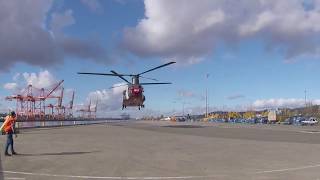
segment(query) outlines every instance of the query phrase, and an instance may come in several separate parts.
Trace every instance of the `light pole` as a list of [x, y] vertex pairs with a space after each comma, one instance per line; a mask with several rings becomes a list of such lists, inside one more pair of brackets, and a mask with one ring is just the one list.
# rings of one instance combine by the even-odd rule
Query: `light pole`
[[208, 79], [209, 75], [207, 72], [206, 77], [206, 98], [205, 96], [206, 110], [205, 116], [207, 119], [208, 115]]
[[207, 119], [208, 115], [208, 106], [207, 108], [208, 105], [207, 100], [208, 102], [207, 95], [207, 86], [206, 89], [206, 95], [205, 102], [206, 100], [205, 104], [206, 102], [206, 109], [205, 116]]
[[185, 102], [182, 102], [182, 115], [184, 118], [184, 108]]
[[307, 107], [307, 92], [306, 88], [304, 92], [305, 94], [305, 107]]

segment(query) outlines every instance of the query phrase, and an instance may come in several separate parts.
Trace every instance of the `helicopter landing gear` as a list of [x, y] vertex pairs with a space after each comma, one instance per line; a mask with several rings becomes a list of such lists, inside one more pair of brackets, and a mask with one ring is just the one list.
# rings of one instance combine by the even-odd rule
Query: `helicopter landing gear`
[[143, 105], [139, 105], [138, 107], [139, 111], [140, 109], [146, 107]]
[[126, 107], [123, 103], [122, 108], [122, 110], [126, 108]]

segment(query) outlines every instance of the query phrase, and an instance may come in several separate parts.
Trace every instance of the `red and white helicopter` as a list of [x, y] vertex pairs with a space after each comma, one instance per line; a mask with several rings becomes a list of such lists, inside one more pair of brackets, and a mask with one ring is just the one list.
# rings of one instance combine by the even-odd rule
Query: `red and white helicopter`
[[[148, 70], [138, 74], [120, 74], [112, 70], [110, 72], [112, 73], [94, 73], [82, 72], [78, 72], [78, 74], [96, 75], [109, 76], [116, 76], [120, 78], [126, 82], [127, 88], [128, 89], [123, 92], [123, 98], [122, 109], [123, 109], [130, 106], [136, 106], [140, 109], [145, 107], [144, 105], [145, 97], [143, 94], [144, 90], [143, 85], [155, 85], [168, 84], [172, 84], [169, 82], [165, 82], [145, 83], [140, 83], [139, 78], [143, 78], [157, 81], [156, 79], [144, 77], [142, 76], [141, 75], [172, 64], [177, 63], [175, 62], [170, 62], [165, 64], [164, 64]], [[131, 77], [132, 81], [130, 82], [124, 77]]]

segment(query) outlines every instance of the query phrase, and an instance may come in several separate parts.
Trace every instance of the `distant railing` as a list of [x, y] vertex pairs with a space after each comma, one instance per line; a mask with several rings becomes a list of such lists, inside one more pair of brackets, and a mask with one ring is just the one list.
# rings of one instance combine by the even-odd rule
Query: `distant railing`
[[[59, 118], [54, 118], [46, 119], [40, 118], [34, 117], [36, 118], [19, 117], [18, 119], [17, 117], [17, 122], [44, 122], [61, 121], [95, 121], [118, 120], [123, 120], [125, 119], [117, 118], [88, 118], [74, 117], [61, 119]], [[0, 122], [4, 122], [4, 119], [0, 119]]]

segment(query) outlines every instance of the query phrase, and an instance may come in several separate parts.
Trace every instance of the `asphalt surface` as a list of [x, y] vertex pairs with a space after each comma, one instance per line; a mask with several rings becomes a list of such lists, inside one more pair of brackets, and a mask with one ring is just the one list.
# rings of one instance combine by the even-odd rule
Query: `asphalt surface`
[[5, 136], [0, 137], [1, 149], [0, 179], [22, 179], [33, 180], [44, 179], [48, 180], [63, 179], [170, 179], [182, 179], [255, 180], [277, 179], [304, 180], [315, 180], [320, 179], [320, 127], [299, 127], [280, 125], [255, 125], [192, 123], [150, 122], [134, 122], [132, 123], [119, 123], [58, 128], [38, 129], [32, 129], [24, 130], [15, 140], [15, 149], [21, 155], [10, 157], [3, 157], [3, 146], [5, 142]]

